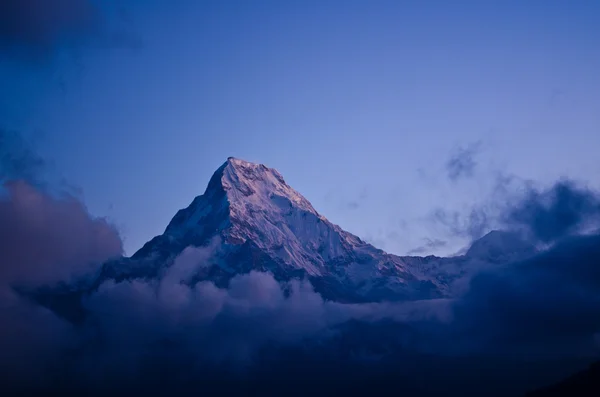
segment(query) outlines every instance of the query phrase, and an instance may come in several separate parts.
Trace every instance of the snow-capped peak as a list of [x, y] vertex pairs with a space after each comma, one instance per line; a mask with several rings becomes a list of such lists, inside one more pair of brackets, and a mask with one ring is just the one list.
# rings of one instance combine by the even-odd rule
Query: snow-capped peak
[[235, 205], [241, 202], [248, 203], [252, 203], [256, 205], [270, 206], [273, 202], [277, 205], [287, 207], [291, 204], [303, 210], [316, 214], [316, 212], [308, 200], [284, 182], [282, 175], [277, 170], [269, 168], [262, 164], [257, 164], [238, 159], [233, 157], [229, 157], [224, 165], [217, 171], [216, 175], [221, 174], [221, 185], [226, 192], [230, 204]]
[[225, 163], [215, 171], [203, 195], [196, 197], [188, 207], [179, 211], [167, 227], [165, 234], [180, 241], [183, 237], [196, 243], [217, 233], [230, 243], [241, 244], [249, 239], [263, 247], [281, 246], [303, 233], [309, 224], [328, 221], [318, 214], [307, 199], [288, 185], [278, 171], [261, 164], [256, 164], [235, 158], [230, 156]]

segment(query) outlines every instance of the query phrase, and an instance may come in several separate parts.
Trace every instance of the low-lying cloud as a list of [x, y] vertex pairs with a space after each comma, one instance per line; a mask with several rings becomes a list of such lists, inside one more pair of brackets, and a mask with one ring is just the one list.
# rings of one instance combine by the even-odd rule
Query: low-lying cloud
[[63, 349], [73, 343], [75, 334], [71, 325], [58, 318], [55, 314], [23, 297], [18, 291], [60, 283], [68, 283], [80, 277], [94, 273], [105, 260], [122, 254], [122, 244], [118, 233], [106, 220], [92, 217], [78, 200], [70, 196], [56, 197], [33, 186], [22, 180], [10, 180], [3, 183], [3, 193], [0, 197], [0, 322], [2, 326], [0, 332], [0, 368], [6, 376], [25, 381], [30, 375], [37, 379], [45, 376], [44, 366], [51, 360], [61, 355]]
[[253, 364], [262, 350], [270, 346], [293, 346], [311, 339], [326, 339], [333, 335], [336, 327], [350, 320], [374, 322], [387, 318], [396, 321], [447, 321], [447, 309], [444, 302], [420, 305], [381, 303], [355, 305], [324, 301], [308, 281], [298, 280], [280, 283], [270, 273], [252, 272], [235, 276], [226, 288], [219, 288], [210, 282], [193, 282], [194, 275], [221, 246], [218, 238], [204, 247], [188, 247], [170, 264], [166, 264], [158, 277], [151, 279], [105, 280], [94, 290], [80, 297], [86, 316], [84, 323], [72, 324], [29, 298], [29, 291], [42, 286], [76, 286], [81, 279], [97, 277], [101, 263], [122, 253], [121, 241], [115, 229], [104, 220], [90, 216], [82, 204], [72, 197], [55, 197], [22, 181], [13, 181], [4, 185], [9, 193], [0, 200], [0, 230], [3, 237], [0, 247], [2, 266], [0, 274], [0, 319], [3, 325], [0, 341], [4, 353], [0, 363], [5, 375], [23, 386], [35, 379], [36, 384], [45, 385], [68, 379], [82, 387], [99, 387], [110, 378], [116, 382], [137, 379], [152, 361], [157, 365], [189, 366], [185, 376], [195, 377], [193, 369], [216, 364], [230, 368], [246, 367]]
[[463, 336], [472, 340], [477, 349], [499, 353], [536, 357], [564, 355], [597, 356], [600, 352], [595, 344], [595, 337], [600, 331], [600, 234], [572, 237], [529, 259], [501, 268], [481, 272], [471, 280], [470, 289], [465, 295], [456, 301], [455, 320]]
[[435, 239], [425, 238], [424, 240], [424, 244], [418, 247], [412, 249], [407, 252], [408, 255], [421, 255], [435, 250], [446, 246], [447, 242], [439, 239]]

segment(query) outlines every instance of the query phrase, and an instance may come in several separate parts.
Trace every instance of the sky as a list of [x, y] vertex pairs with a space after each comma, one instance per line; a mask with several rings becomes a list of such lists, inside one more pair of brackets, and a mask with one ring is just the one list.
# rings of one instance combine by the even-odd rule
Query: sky
[[[231, 155], [278, 169], [287, 181], [331, 221], [392, 253], [451, 254], [463, 247], [473, 235], [456, 236], [438, 214], [459, 213], [494, 196], [499, 175], [550, 184], [563, 176], [600, 188], [600, 132], [600, 5], [595, 1], [298, 1], [104, 2], [97, 8], [86, 8], [92, 1], [64, 0], [81, 7], [64, 19], [41, 18], [39, 24], [13, 27], [0, 17], [2, 39], [24, 30], [23, 42], [0, 41], [0, 46], [13, 46], [0, 57], [0, 126], [26, 135], [51, 165], [53, 175], [75, 187], [93, 215], [106, 216], [120, 228], [126, 254], [132, 254], [150, 238], [163, 232], [171, 217], [205, 189], [211, 174]], [[2, 8], [16, 1], [3, 0]]]
[[[600, 163], [598, 159], [600, 112], [600, 6], [594, 1], [411, 2], [385, 1], [192, 1], [0, 0], [0, 325], [0, 387], [2, 391], [58, 388], [57, 394], [160, 392], [171, 395], [186, 391], [230, 394], [250, 390], [314, 387], [309, 380], [340, 382], [354, 392], [375, 374], [377, 387], [440, 391], [473, 389], [478, 396], [548, 384], [600, 358]], [[395, 254], [454, 254], [493, 228], [507, 229], [479, 242], [464, 258], [405, 261], [429, 266], [442, 294], [440, 299], [408, 300], [394, 293], [369, 302], [331, 300], [308, 280], [278, 278], [259, 269], [221, 280], [216, 258], [236, 259], [217, 237], [200, 247], [171, 245], [168, 257], [121, 258], [164, 230], [171, 217], [205, 189], [211, 175], [230, 155], [276, 168], [331, 221]], [[383, 353], [382, 360], [347, 360], [351, 352]], [[417, 282], [398, 268], [398, 281]], [[217, 269], [215, 279], [200, 276]]]

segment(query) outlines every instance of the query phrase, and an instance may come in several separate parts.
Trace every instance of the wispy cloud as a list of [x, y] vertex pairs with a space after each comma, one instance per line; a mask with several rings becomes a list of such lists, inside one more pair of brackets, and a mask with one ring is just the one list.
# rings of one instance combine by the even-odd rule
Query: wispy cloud
[[448, 177], [451, 181], [455, 182], [463, 178], [470, 178], [474, 176], [477, 165], [476, 156], [480, 153], [482, 145], [481, 141], [477, 141], [468, 145], [468, 146], [459, 148], [456, 152], [452, 154], [450, 158], [446, 163], [446, 169]]
[[429, 219], [436, 224], [442, 226], [450, 236], [452, 236], [474, 240], [483, 236], [490, 228], [492, 224], [487, 208], [477, 206], [470, 209], [470, 211], [464, 212], [456, 210], [448, 210], [441, 208], [436, 209], [430, 214]]
[[408, 251], [407, 255], [420, 255], [428, 253], [447, 246], [447, 241], [436, 239], [424, 238], [425, 243], [418, 247], [412, 249]]
[[544, 243], [550, 243], [583, 230], [600, 226], [600, 194], [573, 180], [563, 179], [548, 187], [540, 187], [530, 182], [498, 173], [495, 185], [489, 196], [482, 202], [462, 210], [452, 210], [437, 208], [429, 215], [428, 220], [443, 228], [448, 235], [473, 240], [495, 228], [526, 231], [531, 239]]
[[344, 205], [347, 209], [354, 210], [358, 209], [359, 208], [364, 205], [367, 200], [369, 195], [368, 190], [365, 186], [358, 194], [355, 198], [348, 200], [344, 200]]

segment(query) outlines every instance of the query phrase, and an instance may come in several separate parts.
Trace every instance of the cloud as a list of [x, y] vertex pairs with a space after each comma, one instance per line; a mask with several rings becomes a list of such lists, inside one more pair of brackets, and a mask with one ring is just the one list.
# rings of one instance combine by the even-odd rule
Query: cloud
[[488, 200], [464, 212], [439, 210], [434, 215], [434, 219], [448, 230], [451, 235], [472, 238], [479, 236], [482, 231], [497, 228], [516, 232], [525, 239], [523, 248], [534, 244], [543, 249], [537, 254], [525, 255], [526, 259], [500, 266], [475, 266], [472, 273], [465, 275], [467, 293], [455, 300], [453, 325], [445, 330], [455, 339], [454, 345], [467, 353], [483, 353], [521, 357], [551, 357], [600, 354], [594, 339], [600, 330], [600, 323], [596, 320], [600, 311], [600, 250], [600, 236], [598, 232], [600, 224], [600, 195], [582, 184], [567, 179], [561, 180], [548, 187], [540, 187], [530, 182], [500, 175]]
[[478, 141], [463, 148], [464, 147], [459, 148], [450, 158], [446, 163], [446, 169], [448, 176], [451, 181], [455, 182], [462, 178], [469, 178], [473, 176], [477, 165], [475, 158], [477, 154], [481, 151], [481, 142]]
[[1, 284], [0, 289], [0, 324], [0, 349], [2, 353], [0, 357], [0, 384], [4, 393], [11, 394], [5, 387], [17, 385], [22, 386], [32, 382], [49, 382], [51, 373], [50, 369], [55, 363], [55, 358], [59, 356], [63, 348], [70, 345], [73, 335], [70, 324], [66, 323], [58, 318], [50, 311], [26, 300], [14, 293], [6, 284]]
[[60, 356], [63, 349], [72, 346], [78, 336], [71, 325], [60, 319], [52, 312], [23, 296], [21, 292], [44, 286], [66, 284], [95, 273], [106, 260], [122, 254], [121, 238], [115, 228], [104, 219], [91, 216], [81, 201], [64, 191], [50, 192], [50, 185], [45, 178], [49, 162], [39, 155], [25, 138], [16, 132], [0, 130], [0, 324], [0, 349], [3, 353], [0, 358], [1, 385], [8, 377], [14, 382], [31, 383], [31, 379], [42, 381], [51, 378], [55, 358]]
[[347, 203], [347, 208], [353, 210], [357, 209], [361, 206], [360, 205], [357, 201], [351, 201]]
[[[574, 237], [527, 261], [479, 272], [472, 280], [466, 295], [455, 300], [438, 300], [396, 303], [344, 304], [323, 300], [306, 281], [277, 282], [270, 273], [252, 272], [235, 276], [226, 288], [219, 288], [209, 281], [194, 283], [192, 274], [220, 252], [220, 242], [218, 238], [205, 247], [188, 247], [154, 279], [138, 279], [120, 282], [108, 280], [83, 300], [89, 316], [80, 327], [65, 323], [39, 307], [29, 306], [22, 310], [23, 328], [36, 323], [31, 329], [38, 333], [35, 343], [27, 340], [27, 346], [35, 347], [49, 367], [60, 365], [72, 385], [100, 390], [135, 388], [152, 381], [154, 373], [161, 373], [161, 383], [173, 385], [207, 384], [218, 369], [257, 368], [266, 349], [305, 346], [329, 346], [336, 349], [352, 348], [347, 343], [383, 348], [393, 346], [400, 353], [404, 347], [435, 354], [539, 354], [579, 353], [592, 347], [600, 330], [595, 314], [600, 309], [599, 236]], [[377, 328], [377, 338], [358, 337], [366, 330], [343, 327], [354, 320]], [[21, 374], [31, 374], [30, 361], [22, 361]], [[11, 357], [32, 357], [13, 352]], [[339, 334], [360, 332], [354, 337]], [[20, 349], [25, 343], [12, 343]]]
[[0, 201], [0, 233], [3, 237], [0, 242], [0, 254], [3, 264], [0, 274], [0, 279], [5, 282], [18, 283], [28, 285], [37, 285], [55, 283], [59, 281], [69, 281], [69, 277], [85, 275], [89, 271], [91, 266], [97, 266], [108, 259], [122, 254], [121, 240], [116, 230], [106, 220], [91, 217], [81, 202], [71, 196], [53, 197], [40, 191], [23, 181], [13, 181], [3, 184], [7, 194]]
[[[253, 272], [233, 278], [228, 289], [220, 289], [206, 281], [193, 286], [167, 282], [149, 283], [138, 280], [116, 284], [110, 281], [101, 286], [96, 294], [91, 296], [86, 304], [95, 323], [101, 323], [112, 348], [126, 346], [128, 354], [135, 353], [141, 358], [141, 352], [161, 340], [173, 340], [182, 344], [180, 354], [184, 351], [196, 353], [198, 359], [217, 361], [250, 361], [258, 348], [271, 341], [292, 342], [317, 332], [335, 317], [326, 315], [326, 310], [320, 296], [313, 291], [309, 284], [298, 282], [291, 282], [289, 296], [285, 296], [282, 286], [270, 275], [265, 273]], [[110, 353], [118, 353], [119, 349]]]
[[0, 53], [16, 59], [36, 62], [51, 58], [61, 49], [75, 49], [86, 46], [139, 48], [141, 40], [128, 29], [123, 27], [116, 28], [112, 26], [115, 21], [107, 15], [107, 5], [90, 0], [59, 0], [50, 2], [43, 0], [3, 0], [0, 4]]
[[425, 244], [421, 246], [415, 248], [408, 251], [407, 255], [420, 255], [425, 253], [429, 253], [434, 250], [447, 246], [447, 241], [436, 239], [424, 238]]
[[596, 355], [600, 353], [595, 347], [595, 337], [600, 331], [600, 258], [600, 235], [571, 237], [547, 251], [522, 262], [481, 272], [472, 279], [469, 292], [455, 303], [455, 320], [462, 338], [471, 338], [475, 349], [497, 353], [552, 357], [575, 355]]
[[550, 243], [564, 237], [580, 231], [586, 227], [600, 226], [600, 195], [596, 192], [578, 185], [574, 181], [563, 180], [558, 182], [550, 188], [545, 190], [528, 189], [526, 195], [517, 205], [507, 208], [501, 216], [501, 220], [509, 227], [518, 228], [523, 227], [537, 240], [546, 243]]
[[359, 193], [356, 198], [346, 201], [343, 202], [345, 208], [352, 210], [355, 210], [361, 207], [365, 202], [368, 198], [368, 190], [365, 186]]
[[160, 277], [150, 280], [137, 279], [121, 282], [108, 280], [84, 300], [88, 315], [87, 324], [101, 327], [108, 345], [103, 351], [110, 356], [120, 353], [126, 346], [127, 354], [139, 359], [147, 349], [162, 340], [176, 341], [178, 345], [171, 352], [193, 354], [197, 362], [245, 364], [253, 362], [263, 347], [271, 345], [283, 346], [297, 344], [307, 339], [327, 336], [334, 327], [351, 319], [373, 322], [386, 318], [401, 320], [447, 316], [440, 304], [431, 308], [427, 302], [417, 305], [398, 303], [344, 304], [324, 300], [307, 280], [294, 279], [287, 282], [278, 282], [271, 273], [254, 271], [233, 276], [227, 287], [219, 288], [209, 281], [193, 282], [193, 275], [198, 268], [206, 265], [208, 259], [218, 255], [222, 243], [217, 237], [205, 247], [188, 247], [162, 273]]
[[[90, 312], [84, 333], [97, 335], [103, 342], [101, 349], [83, 357], [84, 363], [78, 362], [73, 367], [90, 369], [78, 375], [77, 379], [94, 388], [106, 386], [109, 378], [111, 386], [126, 383], [145, 373], [145, 366], [153, 362], [165, 383], [169, 383], [168, 376], [163, 370], [176, 368], [177, 374], [172, 384], [195, 382], [206, 385], [215, 375], [215, 369], [225, 369], [230, 383], [274, 364], [280, 368], [289, 364], [290, 354], [305, 347], [307, 352], [318, 352], [320, 346], [335, 345], [334, 339], [344, 332], [344, 326], [351, 320], [369, 324], [388, 319], [397, 323], [416, 321], [433, 321], [446, 322], [449, 311], [447, 303], [443, 301], [396, 303], [344, 304], [323, 300], [308, 281], [296, 280], [278, 283], [270, 273], [252, 271], [246, 274], [236, 275], [226, 288], [219, 288], [209, 281], [187, 286], [166, 275], [160, 280], [134, 280], [118, 283], [108, 281], [86, 300], [86, 306]], [[306, 371], [306, 365], [299, 362], [297, 370]], [[270, 390], [276, 389], [271, 380]], [[271, 364], [263, 362], [266, 356]], [[173, 266], [178, 266], [179, 257]]]
[[600, 194], [576, 181], [564, 178], [547, 187], [514, 176], [498, 173], [488, 197], [479, 203], [460, 210], [437, 208], [428, 215], [427, 220], [435, 225], [440, 226], [448, 236], [470, 239], [472, 241], [481, 237], [490, 230], [497, 229], [524, 231], [533, 242], [552, 243], [564, 237], [584, 231], [589, 231], [600, 226]]
[[55, 197], [21, 180], [13, 180], [3, 184], [4, 193], [0, 198], [0, 287], [0, 349], [3, 353], [0, 359], [0, 370], [3, 374], [1, 381], [11, 378], [13, 383], [21, 381], [26, 384], [32, 380], [48, 381], [57, 357], [77, 340], [77, 334], [71, 325], [58, 318], [55, 314], [20, 295], [17, 291], [61, 283], [68, 283], [95, 272], [104, 261], [122, 253], [121, 239], [115, 229], [103, 219], [95, 218], [89, 215], [82, 203], [70, 196]]
[[10, 347], [10, 352], [0, 363], [8, 375], [27, 384], [33, 377], [41, 388], [66, 379], [71, 386], [101, 390], [123, 384], [139, 385], [138, 380], [151, 378], [147, 371], [160, 370], [164, 378], [173, 377], [173, 382], [203, 379], [201, 374], [219, 368], [246, 368], [258, 362], [261, 352], [271, 347], [299, 346], [309, 340], [329, 340], [336, 332], [334, 328], [351, 320], [374, 322], [387, 318], [397, 321], [421, 321], [444, 317], [448, 311], [443, 304], [426, 302], [414, 305], [407, 303], [342, 304], [323, 300], [306, 279], [279, 282], [269, 273], [255, 271], [234, 276], [225, 289], [206, 281], [194, 282], [194, 274], [220, 254], [221, 242], [218, 237], [204, 247], [187, 247], [170, 263], [165, 263], [158, 277], [150, 279], [108, 280], [80, 298], [86, 312], [85, 321], [77, 324], [68, 323], [9, 287], [15, 283], [37, 286], [60, 281], [78, 280], [82, 274], [98, 275], [96, 267], [87, 265], [120, 253], [111, 230], [103, 221], [86, 217], [82, 206], [71, 201], [47, 197], [25, 185], [10, 189], [7, 214], [18, 213], [10, 219], [3, 217], [3, 225], [19, 225], [19, 233], [0, 250], [1, 258], [20, 265], [6, 267], [1, 274], [4, 296], [0, 296], [0, 318], [5, 326], [0, 334], [2, 347]]
[[491, 228], [492, 224], [491, 215], [485, 206], [474, 206], [468, 212], [452, 211], [441, 208], [434, 210], [430, 216], [430, 220], [437, 224], [442, 226], [450, 235], [469, 239], [472, 241], [482, 237]]
[[[486, 229], [495, 228], [516, 232], [524, 247], [542, 244], [542, 251], [517, 262], [502, 266], [475, 268], [475, 272], [466, 276], [469, 285], [466, 295], [457, 299], [455, 309], [456, 344], [472, 350], [505, 354], [541, 356], [545, 354], [551, 356], [588, 353], [594, 355], [594, 337], [600, 330], [596, 317], [600, 310], [600, 297], [597, 286], [600, 281], [600, 236], [598, 232], [600, 224], [600, 194], [575, 181], [563, 179], [544, 189], [530, 182], [499, 175], [490, 200], [472, 208], [470, 212], [439, 211], [435, 215], [438, 222], [447, 227], [451, 234], [474, 238]], [[504, 249], [520, 246], [511, 241]]]

